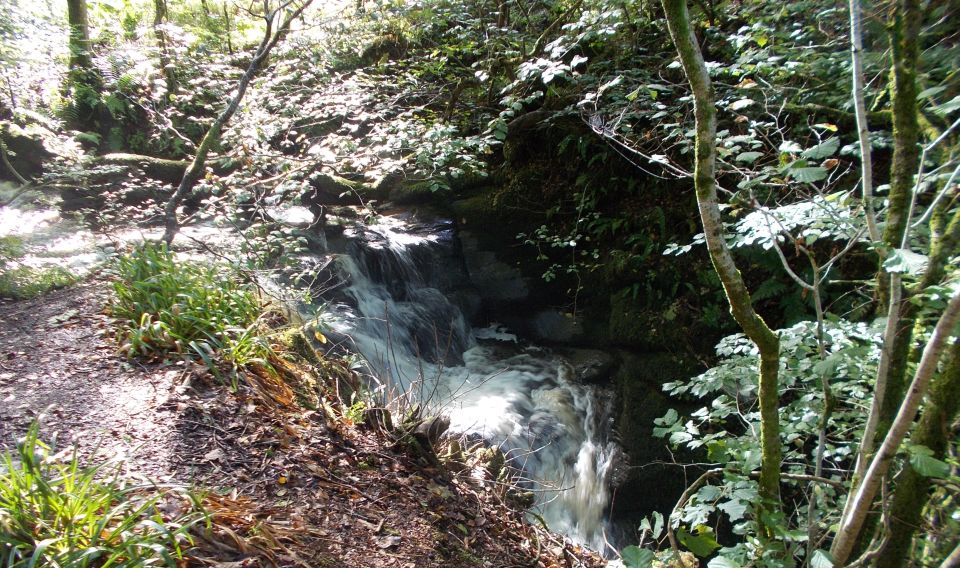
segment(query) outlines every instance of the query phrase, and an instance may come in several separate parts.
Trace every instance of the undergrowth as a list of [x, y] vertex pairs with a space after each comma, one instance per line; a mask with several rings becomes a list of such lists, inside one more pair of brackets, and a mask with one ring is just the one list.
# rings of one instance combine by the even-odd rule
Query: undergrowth
[[120, 321], [120, 351], [131, 357], [138, 356], [152, 357], [175, 353], [202, 360], [216, 376], [223, 378], [217, 362], [227, 363], [234, 375], [236, 370], [252, 362], [267, 364], [270, 348], [262, 333], [264, 305], [257, 290], [243, 279], [236, 269], [228, 266], [178, 260], [165, 246], [148, 243], [118, 260], [116, 267], [118, 279], [114, 284], [115, 297], [109, 308], [110, 313]]
[[[189, 529], [207, 517], [196, 496], [180, 488], [157, 491], [155, 487], [126, 486], [115, 476], [111, 477], [104, 464], [83, 468], [75, 451], [69, 460], [61, 461], [38, 436], [39, 426], [34, 422], [13, 456], [9, 451], [0, 455], [0, 565], [6, 568], [114, 566], [181, 566], [185, 550], [194, 543]], [[164, 518], [160, 509], [182, 511], [171, 518]]]

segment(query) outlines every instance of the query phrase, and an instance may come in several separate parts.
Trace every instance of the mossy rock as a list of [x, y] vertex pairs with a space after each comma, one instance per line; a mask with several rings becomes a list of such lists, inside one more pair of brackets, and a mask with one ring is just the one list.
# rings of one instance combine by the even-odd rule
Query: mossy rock
[[300, 328], [291, 328], [280, 333], [274, 340], [282, 347], [289, 350], [302, 358], [311, 364], [316, 365], [320, 365], [320, 359], [310, 343], [304, 335], [304, 329]]
[[361, 64], [365, 66], [376, 64], [380, 62], [392, 60], [399, 60], [405, 58], [410, 48], [410, 42], [403, 36], [399, 34], [389, 33], [380, 36], [373, 40], [368, 46], [364, 48], [360, 57]]

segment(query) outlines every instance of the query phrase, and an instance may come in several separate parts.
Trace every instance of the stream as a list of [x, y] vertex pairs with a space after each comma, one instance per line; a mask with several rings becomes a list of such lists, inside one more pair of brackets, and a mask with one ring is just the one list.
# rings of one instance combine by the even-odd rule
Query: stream
[[403, 392], [433, 412], [441, 412], [451, 417], [451, 430], [482, 438], [500, 448], [522, 474], [525, 486], [537, 495], [533, 510], [545, 520], [551, 529], [600, 551], [608, 534], [609, 477], [619, 449], [610, 436], [612, 397], [597, 386], [578, 383], [572, 364], [548, 349], [523, 341], [498, 324], [474, 329], [467, 314], [475, 311], [480, 299], [470, 292], [472, 284], [461, 257], [454, 223], [441, 219], [422, 221], [407, 213], [380, 216], [373, 224], [348, 224], [339, 235], [328, 236], [328, 250], [334, 254], [337, 276], [342, 284], [326, 293], [321, 328], [335, 339], [348, 341], [384, 385], [387, 400]]

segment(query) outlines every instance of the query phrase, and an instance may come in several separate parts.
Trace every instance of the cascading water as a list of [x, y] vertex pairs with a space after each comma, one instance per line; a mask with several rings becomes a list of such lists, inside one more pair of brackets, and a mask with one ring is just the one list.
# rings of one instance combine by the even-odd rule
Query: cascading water
[[374, 224], [346, 228], [338, 263], [343, 286], [335, 292], [339, 298], [327, 305], [327, 324], [334, 334], [349, 338], [373, 372], [390, 388], [418, 394], [422, 403], [451, 416], [451, 430], [479, 435], [500, 448], [524, 474], [537, 497], [537, 510], [550, 527], [581, 543], [602, 551], [606, 525], [605, 512], [609, 499], [607, 482], [617, 446], [609, 441], [610, 397], [600, 397], [596, 386], [577, 383], [572, 365], [543, 348], [522, 344], [496, 328], [473, 330], [457, 303], [456, 280], [465, 281], [465, 272], [456, 256], [454, 228], [450, 222], [421, 226], [399, 216], [383, 216]]

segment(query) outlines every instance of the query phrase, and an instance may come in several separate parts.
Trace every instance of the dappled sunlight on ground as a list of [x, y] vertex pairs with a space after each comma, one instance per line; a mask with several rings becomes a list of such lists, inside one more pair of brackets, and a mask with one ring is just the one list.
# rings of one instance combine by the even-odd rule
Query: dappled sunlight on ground
[[104, 281], [95, 281], [78, 287], [54, 292], [37, 299], [2, 306], [0, 316], [5, 321], [0, 333], [0, 448], [9, 448], [35, 418], [41, 421], [41, 436], [45, 439], [57, 438], [60, 449], [76, 442], [81, 455], [122, 461], [124, 469], [155, 480], [168, 479], [176, 465], [175, 452], [177, 445], [171, 410], [165, 408], [182, 372], [182, 367], [164, 368], [127, 362], [116, 355], [115, 345], [109, 335], [109, 319], [101, 313], [107, 287]]

